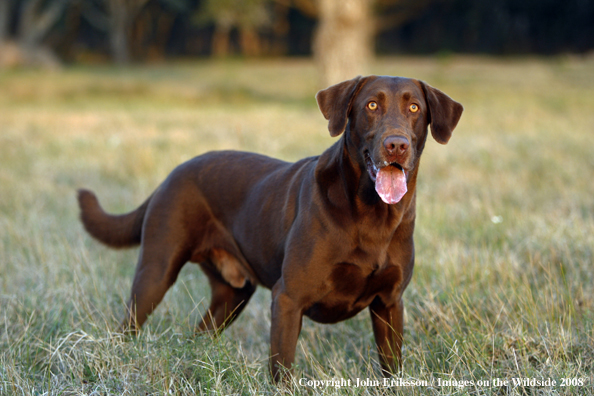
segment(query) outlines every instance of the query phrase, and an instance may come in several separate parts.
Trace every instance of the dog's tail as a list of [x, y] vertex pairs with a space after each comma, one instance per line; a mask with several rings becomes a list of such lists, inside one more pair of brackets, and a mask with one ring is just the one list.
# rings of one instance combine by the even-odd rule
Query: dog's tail
[[88, 190], [80, 189], [78, 192], [78, 200], [81, 212], [80, 218], [85, 228], [89, 234], [101, 242], [113, 248], [121, 248], [130, 247], [138, 245], [141, 241], [143, 220], [149, 203], [152, 197], [151, 195], [140, 207], [133, 211], [126, 214], [118, 215], [112, 215], [105, 212], [100, 205], [94, 193]]

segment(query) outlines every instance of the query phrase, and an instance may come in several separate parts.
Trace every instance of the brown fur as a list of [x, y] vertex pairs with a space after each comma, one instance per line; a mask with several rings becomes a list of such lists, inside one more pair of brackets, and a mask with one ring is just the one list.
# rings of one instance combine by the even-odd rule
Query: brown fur
[[[321, 111], [328, 121], [331, 136], [343, 136], [321, 155], [290, 163], [251, 153], [228, 151], [207, 153], [178, 166], [142, 206], [127, 215], [113, 216], [103, 211], [93, 193], [81, 189], [79, 196], [82, 223], [92, 236], [113, 248], [142, 244], [123, 329], [138, 329], [175, 281], [183, 265], [189, 261], [199, 263], [211, 285], [212, 301], [199, 330], [219, 330], [233, 321], [245, 306], [258, 285], [272, 289], [271, 351], [270, 368], [275, 381], [282, 376], [280, 367], [291, 368], [304, 314], [321, 323], [334, 323], [351, 317], [369, 307], [382, 369], [389, 373], [399, 368], [403, 328], [402, 295], [412, 276], [414, 257], [415, 190], [420, 156], [425, 144], [429, 123], [434, 138], [443, 145], [449, 140], [463, 110], [462, 106], [443, 93], [420, 81], [405, 78], [369, 76], [346, 81], [321, 91], [316, 96]], [[375, 164], [396, 163], [406, 171], [408, 191], [398, 204], [386, 205], [376, 193], [369, 166], [370, 160]], [[370, 100], [379, 106], [373, 112], [367, 107]], [[409, 110], [412, 103], [418, 105], [419, 112]]]

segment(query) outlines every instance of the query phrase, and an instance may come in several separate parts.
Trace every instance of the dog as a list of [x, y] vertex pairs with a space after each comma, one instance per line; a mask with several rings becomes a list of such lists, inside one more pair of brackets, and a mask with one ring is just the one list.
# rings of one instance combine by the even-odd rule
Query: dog
[[274, 381], [286, 378], [293, 362], [304, 315], [320, 323], [335, 323], [352, 317], [369, 307], [382, 373], [389, 374], [401, 370], [401, 350], [403, 338], [403, 293], [412, 276], [414, 263], [413, 233], [415, 221], [416, 189], [419, 161], [427, 139], [429, 125], [434, 139], [440, 144], [447, 144], [463, 112], [463, 106], [442, 92], [419, 80], [387, 76], [360, 76], [319, 91], [316, 96], [318, 106], [328, 123], [329, 135], [341, 138], [321, 155], [291, 163], [252, 153], [233, 151], [208, 152], [179, 165], [138, 209], [123, 215], [106, 214], [91, 191], [79, 189], [78, 196], [82, 222], [89, 234], [110, 247], [119, 248], [142, 245], [121, 331], [137, 331], [174, 283], [183, 265], [189, 261], [199, 264], [209, 280], [212, 296], [209, 308], [198, 328], [202, 331], [219, 331], [233, 322], [245, 307], [259, 284], [272, 290], [269, 368]]

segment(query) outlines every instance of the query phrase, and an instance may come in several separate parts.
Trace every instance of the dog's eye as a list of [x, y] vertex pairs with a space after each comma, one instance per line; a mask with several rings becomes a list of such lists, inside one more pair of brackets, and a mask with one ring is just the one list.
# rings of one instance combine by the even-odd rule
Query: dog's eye
[[409, 106], [409, 110], [414, 113], [415, 113], [419, 110], [419, 106], [416, 104], [412, 104]]
[[370, 101], [367, 105], [368, 109], [372, 110], [373, 111], [377, 109], [378, 108], [378, 104], [374, 101]]

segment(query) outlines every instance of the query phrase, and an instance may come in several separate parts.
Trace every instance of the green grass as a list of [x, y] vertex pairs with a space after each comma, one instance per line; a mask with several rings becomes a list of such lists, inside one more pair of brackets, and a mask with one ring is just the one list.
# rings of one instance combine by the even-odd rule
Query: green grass
[[[205, 394], [388, 394], [394, 390], [378, 387], [309, 388], [297, 386], [279, 390], [269, 383], [267, 371], [270, 292], [260, 289], [235, 324], [217, 339], [193, 333], [209, 299], [208, 284], [196, 265], [188, 265], [137, 339], [121, 338], [112, 332], [122, 315], [138, 251], [110, 251], [87, 237], [77, 219], [75, 189], [85, 187], [95, 190], [108, 211], [121, 212], [135, 208], [178, 163], [209, 150], [229, 148], [254, 151], [291, 160], [320, 153], [333, 142], [315, 105], [316, 74], [308, 60], [249, 62], [193, 62], [133, 68], [76, 67], [52, 74], [35, 71], [0, 72], [0, 395]], [[450, 57], [380, 59], [372, 72], [421, 78], [465, 104], [465, 113], [448, 146], [429, 141], [422, 161], [418, 194], [415, 275], [405, 294], [404, 379], [435, 381], [433, 386], [396, 389], [401, 394], [593, 395], [594, 342], [594, 58], [507, 59]], [[296, 379], [380, 378], [369, 317], [363, 313], [348, 321], [328, 327], [305, 320], [297, 351]], [[501, 386], [439, 387], [436, 379], [469, 381], [517, 378], [584, 379], [584, 386], [565, 387]]]

